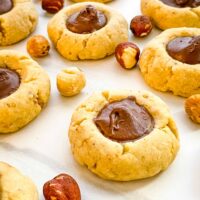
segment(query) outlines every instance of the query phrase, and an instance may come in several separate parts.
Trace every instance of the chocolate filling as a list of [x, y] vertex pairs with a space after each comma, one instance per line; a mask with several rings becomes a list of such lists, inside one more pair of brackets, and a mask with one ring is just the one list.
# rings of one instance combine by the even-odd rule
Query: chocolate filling
[[94, 121], [96, 125], [104, 136], [111, 139], [116, 141], [121, 142], [139, 139], [140, 138], [148, 134], [153, 130], [155, 123], [153, 118], [145, 107], [141, 106], [136, 103], [135, 99], [136, 98], [131, 96], [120, 101], [118, 101], [112, 102], [104, 106], [104, 107], [98, 114]]
[[0, 99], [4, 98], [12, 94], [13, 93], [19, 88], [20, 84], [20, 78], [18, 74], [14, 71], [6, 68], [0, 68]]
[[199, 64], [200, 62], [200, 36], [195, 36], [197, 37], [179, 37], [174, 39], [168, 43], [167, 47], [167, 51], [170, 56], [175, 59], [181, 62], [189, 64]]
[[161, 0], [162, 2], [170, 6], [175, 7], [181, 8], [186, 7], [190, 7], [194, 8], [200, 6], [200, 1], [198, 0]]
[[66, 25], [69, 30], [75, 33], [84, 34], [91, 33], [95, 31], [100, 29], [105, 26], [107, 22], [107, 18], [106, 17], [101, 11], [97, 10], [94, 6], [90, 5], [87, 6], [87, 7], [73, 14], [68, 18], [67, 23]]
[[13, 1], [11, 0], [0, 0], [0, 15], [8, 12], [13, 8]]

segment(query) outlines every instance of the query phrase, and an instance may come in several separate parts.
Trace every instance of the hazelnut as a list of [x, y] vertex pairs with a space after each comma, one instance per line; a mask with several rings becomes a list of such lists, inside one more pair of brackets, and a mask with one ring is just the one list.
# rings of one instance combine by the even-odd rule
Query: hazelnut
[[48, 41], [44, 36], [40, 35], [36, 35], [32, 37], [28, 40], [27, 45], [27, 50], [30, 55], [34, 57], [43, 57], [47, 55], [48, 55], [50, 49], [50, 45]]
[[79, 187], [76, 181], [70, 176], [66, 174], [60, 174], [51, 180], [45, 183], [43, 187], [43, 192], [45, 199], [46, 200], [81, 200], [81, 195]]
[[48, 13], [52, 13], [52, 14], [57, 12], [62, 9], [64, 4], [64, 0], [42, 0], [42, 7], [44, 11], [45, 9]]
[[153, 27], [150, 19], [148, 16], [140, 15], [141, 16], [137, 16], [132, 19], [130, 26], [130, 28], [133, 34], [137, 37], [143, 37], [148, 35], [151, 31]]
[[116, 47], [115, 52], [115, 56], [118, 62], [123, 68], [130, 69], [134, 67], [137, 63], [139, 59], [140, 54], [140, 50], [136, 44], [129, 42], [124, 42], [126, 43], [121, 43]]
[[85, 75], [81, 70], [76, 67], [69, 67], [71, 68], [63, 69], [57, 76], [57, 87], [62, 96], [73, 96], [79, 94], [81, 90], [85, 87], [86, 82]]
[[185, 110], [188, 115], [194, 122], [199, 123], [200, 123], [200, 94], [195, 94], [197, 95], [193, 95], [186, 99], [185, 104]]

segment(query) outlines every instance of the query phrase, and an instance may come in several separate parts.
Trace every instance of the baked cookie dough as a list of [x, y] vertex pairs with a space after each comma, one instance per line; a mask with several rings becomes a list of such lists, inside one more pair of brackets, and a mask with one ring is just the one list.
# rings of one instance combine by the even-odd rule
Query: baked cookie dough
[[0, 162], [0, 199], [3, 200], [38, 200], [38, 193], [36, 187], [32, 181], [27, 177], [21, 174], [18, 170], [4, 162]]
[[96, 92], [78, 107], [73, 114], [69, 131], [69, 136], [72, 152], [75, 158], [80, 164], [88, 167], [88, 169], [102, 178], [117, 181], [127, 181], [145, 178], [153, 176], [166, 169], [175, 158], [179, 148], [179, 138], [177, 129], [174, 121], [165, 103], [160, 99], [151, 93], [144, 91], [129, 91], [122, 90], [118, 91], [110, 91]]
[[199, 1], [191, 0], [186, 1], [174, 0], [141, 0], [141, 9], [142, 13], [151, 17], [156, 26], [163, 30], [170, 28], [181, 27], [196, 27], [200, 28], [200, 3]]
[[36, 26], [38, 18], [38, 15], [34, 6], [34, 5], [31, 0], [1, 0], [0, 11], [0, 45], [3, 46], [9, 45], [17, 42], [25, 38], [31, 33], [33, 32]]
[[44, 70], [34, 61], [26, 56], [16, 51], [6, 50], [1, 50], [0, 53], [0, 114], [0, 133], [5, 133], [14, 132], [18, 130], [34, 119], [41, 111], [45, 106], [49, 98], [50, 92], [50, 82], [48, 76]]
[[[194, 94], [200, 94], [200, 48], [199, 41], [196, 41], [196, 44], [191, 42], [194, 36], [200, 36], [200, 29], [196, 28], [173, 28], [175, 29], [170, 29], [163, 32], [147, 44], [142, 53], [139, 62], [140, 69], [143, 76], [146, 82], [153, 88], [163, 92], [171, 92], [176, 95], [179, 95], [184, 97], [188, 97]], [[170, 55], [167, 49], [174, 41], [178, 51], [179, 48], [181, 52], [174, 52], [174, 58]], [[188, 40], [183, 44], [184, 36]], [[184, 47], [185, 45], [185, 49], [181, 50], [181, 46]], [[179, 61], [179, 58], [183, 59], [183, 61]], [[187, 50], [189, 52], [183, 52]], [[188, 61], [190, 61], [190, 65]]]
[[106, 3], [111, 1], [113, 0], [73, 0], [71, 1], [78, 2], [91, 2], [89, 1], [95, 2]]
[[105, 57], [114, 53], [116, 47], [119, 43], [124, 42], [128, 40], [128, 25], [124, 17], [115, 10], [101, 3], [89, 2], [83, 3], [78, 3], [63, 9], [51, 19], [48, 25], [48, 33], [50, 38], [61, 55], [70, 60], [100, 59]]

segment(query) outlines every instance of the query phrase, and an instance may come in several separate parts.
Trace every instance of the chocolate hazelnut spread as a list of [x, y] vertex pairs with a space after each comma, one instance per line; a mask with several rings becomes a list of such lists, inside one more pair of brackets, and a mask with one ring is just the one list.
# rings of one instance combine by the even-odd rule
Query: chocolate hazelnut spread
[[0, 68], [0, 99], [4, 98], [10, 95], [15, 92], [18, 88], [20, 84], [20, 78], [18, 74], [14, 71], [6, 68]]
[[161, 0], [162, 2], [170, 6], [182, 8], [183, 7], [190, 7], [194, 8], [200, 6], [200, 1], [198, 0]]
[[95, 123], [104, 136], [116, 141], [121, 142], [139, 139], [140, 138], [150, 133], [153, 129], [155, 124], [153, 118], [150, 114], [147, 109], [142, 106], [138, 105], [135, 100], [135, 97], [129, 97], [119, 101], [112, 102], [104, 106], [104, 108], [102, 109], [94, 120]]
[[11, 0], [0, 0], [0, 14], [3, 14], [9, 11], [13, 8], [13, 1]]
[[75, 33], [84, 34], [91, 33], [95, 31], [100, 29], [106, 25], [107, 21], [107, 19], [105, 15], [101, 11], [97, 10], [94, 6], [90, 5], [87, 6], [87, 7], [75, 13], [70, 16], [69, 17], [67, 21], [67, 28], [71, 31]]
[[197, 37], [179, 37], [174, 39], [168, 43], [167, 47], [167, 51], [170, 56], [175, 59], [181, 62], [189, 64], [199, 64], [200, 62], [200, 36], [195, 36]]

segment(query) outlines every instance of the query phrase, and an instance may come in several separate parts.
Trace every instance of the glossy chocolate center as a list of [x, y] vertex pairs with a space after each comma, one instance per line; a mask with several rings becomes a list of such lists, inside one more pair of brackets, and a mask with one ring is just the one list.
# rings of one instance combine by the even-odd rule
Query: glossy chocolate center
[[194, 8], [200, 6], [200, 1], [198, 0], [161, 0], [162, 2], [170, 6], [182, 8], [185, 7], [190, 7]]
[[10, 11], [13, 7], [13, 1], [11, 0], [0, 0], [0, 14], [3, 14]]
[[138, 105], [135, 100], [135, 97], [129, 97], [120, 101], [116, 101], [108, 104], [102, 109], [94, 120], [94, 121], [96, 125], [104, 136], [116, 141], [121, 142], [133, 140], [138, 139], [148, 134], [153, 130], [154, 126], [154, 120], [153, 118], [147, 110], [147, 109], [142, 106]]
[[6, 68], [0, 68], [0, 99], [4, 98], [12, 94], [13, 93], [19, 88], [20, 84], [20, 78], [18, 74], [14, 71]]
[[167, 51], [170, 56], [175, 59], [181, 62], [189, 64], [199, 64], [200, 62], [200, 36], [195, 36], [197, 37], [179, 37], [169, 42], [167, 46]]
[[107, 18], [106, 17], [101, 11], [97, 10], [94, 6], [90, 5], [87, 6], [87, 7], [75, 13], [70, 16], [69, 17], [67, 21], [67, 28], [71, 31], [75, 33], [84, 34], [91, 33], [95, 31], [100, 29], [105, 26], [107, 22]]

